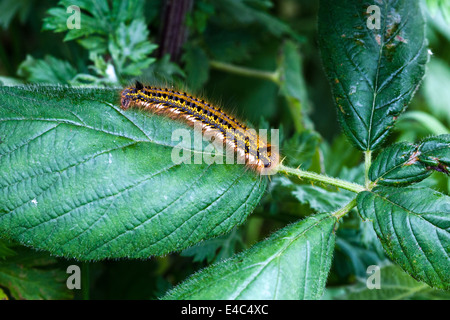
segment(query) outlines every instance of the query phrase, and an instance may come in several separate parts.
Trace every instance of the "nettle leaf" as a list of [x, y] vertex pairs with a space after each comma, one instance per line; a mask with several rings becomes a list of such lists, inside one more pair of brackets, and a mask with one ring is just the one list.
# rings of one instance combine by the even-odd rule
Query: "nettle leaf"
[[[144, 19], [144, 6], [145, 2], [142, 0], [134, 0], [114, 1], [111, 3], [107, 0], [98, 0], [94, 2], [89, 0], [77, 0], [75, 4], [72, 0], [61, 0], [58, 7], [54, 7], [48, 10], [48, 17], [44, 18], [43, 30], [52, 30], [55, 32], [67, 32], [64, 40], [67, 41], [77, 39], [95, 34], [105, 36], [116, 30], [121, 23], [129, 23], [135, 19]], [[68, 19], [73, 15], [73, 10], [69, 8], [74, 5], [80, 8], [80, 28], [69, 29], [67, 26]]]
[[147, 41], [149, 33], [144, 20], [134, 20], [131, 24], [127, 25], [121, 23], [116, 30], [115, 34], [110, 39], [108, 47], [109, 50], [120, 74], [129, 75], [141, 75], [142, 69], [146, 68], [157, 59], [148, 57], [158, 46]]
[[67, 26], [68, 19], [73, 15], [73, 9], [69, 9], [74, 3], [69, 0], [64, 0], [59, 2], [60, 7], [53, 7], [48, 10], [48, 17], [43, 19], [43, 30], [51, 30], [55, 32], [66, 32], [64, 39], [64, 41], [68, 41], [95, 34], [107, 35], [111, 25], [108, 26], [107, 16], [109, 16], [107, 4], [105, 8], [105, 0], [96, 1], [95, 6], [92, 1], [80, 0], [76, 4], [80, 9], [80, 28], [75, 28], [69, 29]]
[[425, 139], [419, 144], [416, 145], [404, 142], [395, 144], [383, 150], [371, 166], [369, 173], [370, 180], [375, 182], [378, 185], [402, 185], [420, 181], [430, 176], [433, 171], [443, 172], [448, 174], [448, 167], [450, 164], [450, 135], [441, 135]]
[[61, 60], [47, 54], [43, 59], [35, 59], [31, 56], [27, 54], [26, 60], [21, 63], [18, 69], [17, 74], [30, 82], [36, 83], [53, 84], [69, 84], [72, 79], [77, 75], [77, 71], [69, 62]]
[[375, 3], [380, 10], [380, 29], [369, 29], [368, 24], [372, 26], [373, 12], [366, 13], [370, 4], [366, 1], [345, 0], [341, 1], [322, 0], [319, 15], [319, 40], [324, 66], [332, 87], [336, 104], [338, 108], [338, 116], [345, 134], [360, 150], [374, 150], [380, 147], [400, 113], [404, 111], [423, 78], [428, 57], [425, 24], [419, 1], [389, 0]]
[[[119, 107], [119, 90], [85, 89], [73, 89], [57, 87], [0, 87], [0, 223], [0, 236], [13, 239], [29, 246], [49, 251], [53, 254], [85, 260], [122, 257], [143, 258], [183, 249], [202, 240], [228, 232], [235, 226], [241, 224], [258, 203], [267, 185], [267, 179], [237, 164], [207, 164], [205, 156], [211, 156], [211, 143], [207, 141], [195, 143], [192, 129], [183, 123], [135, 110], [122, 111]], [[187, 155], [192, 164], [176, 163], [171, 158], [174, 147], [177, 154]], [[191, 137], [181, 142], [177, 129]], [[199, 155], [203, 157], [201, 164], [194, 164]]]
[[408, 273], [415, 278], [437, 288], [450, 290], [450, 257], [450, 197], [428, 188], [421, 188], [407, 187], [403, 188], [385, 187], [377, 187], [370, 191], [365, 191], [359, 194], [357, 198], [358, 209], [363, 218], [372, 221], [375, 230], [387, 254]]
[[[80, 0], [76, 5], [80, 10], [80, 28], [68, 28], [67, 24], [72, 15], [73, 5], [70, 1], [64, 0], [59, 2], [59, 7], [51, 8], [48, 12], [49, 16], [44, 19], [43, 29], [58, 32], [67, 32], [64, 41], [77, 39], [79, 44], [90, 51], [91, 55], [108, 54], [104, 59], [112, 58], [115, 73], [120, 76], [136, 76], [142, 74], [142, 70], [149, 67], [156, 59], [148, 56], [158, 47], [148, 40], [149, 32], [144, 17], [144, 0], [130, 0], [109, 2], [105, 0], [92, 1]], [[104, 73], [102, 68], [99, 68], [96, 62], [96, 72]], [[89, 82], [97, 82], [95, 78], [91, 78]], [[91, 57], [94, 62], [99, 60]], [[117, 81], [114, 74], [113, 82]]]
[[306, 218], [302, 221], [290, 225], [277, 232], [267, 239], [257, 244], [251, 248], [229, 259], [211, 266], [195, 274], [166, 294], [163, 299], [259, 299], [318, 299], [322, 296], [330, 267], [335, 238], [334, 229], [336, 218], [328, 214], [321, 214]]

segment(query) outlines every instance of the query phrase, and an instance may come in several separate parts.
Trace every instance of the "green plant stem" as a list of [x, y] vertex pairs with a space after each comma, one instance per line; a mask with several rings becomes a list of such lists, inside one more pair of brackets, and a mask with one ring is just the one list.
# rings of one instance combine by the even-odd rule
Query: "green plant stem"
[[212, 60], [208, 63], [210, 63], [210, 67], [219, 70], [236, 74], [243, 76], [251, 77], [268, 80], [273, 82], [279, 85], [279, 76], [278, 72], [271, 72], [258, 70], [244, 67], [236, 66], [231, 64], [225, 63], [218, 61]]
[[338, 220], [339, 219], [345, 215], [353, 208], [356, 206], [356, 198], [353, 199], [353, 200], [348, 203], [348, 204], [336, 211], [331, 215], [335, 216]]
[[88, 262], [83, 262], [82, 265], [81, 279], [82, 299], [85, 300], [89, 300], [90, 298], [90, 267]]
[[292, 174], [297, 176], [302, 179], [302, 178], [307, 179], [311, 181], [321, 182], [330, 185], [357, 193], [364, 191], [365, 189], [364, 187], [358, 184], [343, 180], [326, 176], [326, 175], [319, 174], [314, 172], [306, 171], [299, 169], [287, 167], [281, 164], [278, 167], [278, 171], [288, 174]]
[[[209, 63], [211, 68], [243, 76], [251, 77], [270, 81], [280, 86], [282, 85], [282, 81], [280, 78], [280, 73], [278, 70], [273, 72], [265, 71], [258, 70], [249, 68], [237, 66], [219, 61], [211, 60]], [[287, 103], [291, 113], [293, 116], [293, 121], [297, 132], [302, 132], [305, 130], [302, 118], [302, 105], [300, 101], [292, 97], [286, 96]]]
[[443, 124], [437, 119], [431, 115], [421, 111], [408, 111], [399, 118], [399, 121], [411, 120], [419, 122], [422, 126], [426, 128], [430, 133], [437, 135], [445, 134], [449, 134], [450, 130]]
[[366, 189], [369, 189], [370, 187], [369, 171], [371, 164], [372, 159], [371, 150], [368, 150], [364, 152], [365, 162], [365, 185]]

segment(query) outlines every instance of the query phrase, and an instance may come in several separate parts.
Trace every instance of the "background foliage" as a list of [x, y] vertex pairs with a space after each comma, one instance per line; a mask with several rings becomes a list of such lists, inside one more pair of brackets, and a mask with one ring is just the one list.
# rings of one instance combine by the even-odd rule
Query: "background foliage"
[[[282, 128], [281, 150], [287, 164], [361, 183], [364, 176], [361, 155], [341, 133], [328, 81], [323, 70], [318, 48], [317, 27], [318, 1], [296, 0], [273, 1], [233, 0], [196, 0], [187, 18], [187, 39], [181, 47], [178, 57], [171, 56], [161, 49], [164, 20], [162, 1], [105, 1], [76, 1], [82, 9], [82, 29], [66, 31], [67, 8], [74, 1], [27, 1], [5, 0], [0, 3], [0, 80], [3, 84], [42, 83], [115, 87], [127, 84], [137, 76], [143, 80], [179, 83], [216, 101], [221, 101], [226, 109], [260, 127]], [[226, 259], [265, 238], [275, 230], [314, 213], [334, 210], [351, 200], [350, 193], [319, 185], [293, 183], [289, 177], [277, 176], [271, 180], [268, 191], [245, 224], [220, 237], [205, 241], [181, 252], [144, 261], [104, 261], [91, 264], [91, 298], [156, 298], [197, 270], [216, 262]], [[415, 281], [396, 266], [391, 265], [372, 228], [353, 212], [341, 222], [335, 238], [336, 247], [324, 299], [382, 298], [443, 299], [449, 295]], [[427, 35], [433, 56], [429, 62], [426, 78], [407, 111], [399, 120], [387, 143], [406, 141], [417, 143], [430, 135], [449, 133], [450, 119], [448, 89], [450, 82], [450, 30], [449, 11], [444, 2], [428, 0]], [[54, 258], [2, 240], [0, 244], [0, 297], [34, 299], [72, 298], [73, 293], [65, 289], [65, 267], [77, 261]], [[364, 291], [367, 265], [382, 264], [391, 274], [392, 291]], [[430, 178], [418, 184], [448, 194], [450, 184], [446, 176], [433, 173]], [[382, 173], [370, 172], [377, 179]], [[370, 201], [370, 194], [359, 201]]]

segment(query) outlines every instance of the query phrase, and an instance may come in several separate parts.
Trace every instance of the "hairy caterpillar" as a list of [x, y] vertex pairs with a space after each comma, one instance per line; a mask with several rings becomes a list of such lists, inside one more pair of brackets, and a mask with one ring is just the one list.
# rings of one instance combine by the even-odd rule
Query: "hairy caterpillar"
[[139, 82], [136, 82], [135, 86], [125, 88], [121, 93], [121, 108], [125, 110], [133, 106], [157, 114], [161, 114], [174, 119], [181, 119], [193, 126], [200, 123], [203, 133], [212, 137], [226, 145], [228, 149], [234, 150], [238, 157], [244, 160], [247, 165], [260, 173], [267, 173], [275, 170], [279, 160], [279, 156], [274, 148], [252, 130], [231, 116], [212, 104], [183, 92], [177, 91], [172, 89], [146, 86]]

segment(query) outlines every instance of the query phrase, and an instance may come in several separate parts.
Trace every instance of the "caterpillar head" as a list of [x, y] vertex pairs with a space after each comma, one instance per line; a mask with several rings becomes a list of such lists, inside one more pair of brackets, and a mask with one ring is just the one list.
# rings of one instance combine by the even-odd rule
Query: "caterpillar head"
[[136, 102], [139, 95], [139, 92], [144, 89], [144, 88], [143, 84], [138, 81], [136, 81], [135, 86], [126, 88], [121, 92], [121, 108], [125, 110], [129, 108], [132, 103]]

